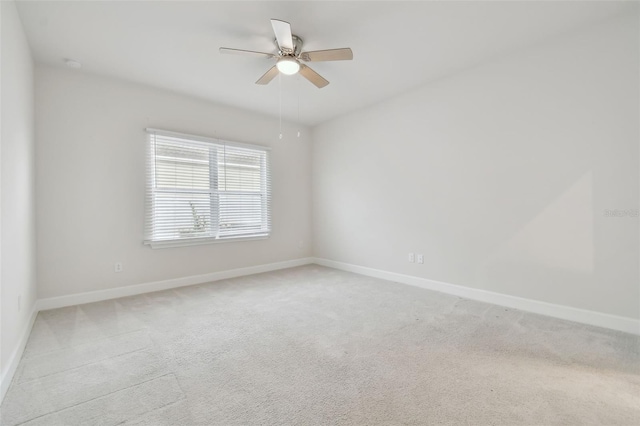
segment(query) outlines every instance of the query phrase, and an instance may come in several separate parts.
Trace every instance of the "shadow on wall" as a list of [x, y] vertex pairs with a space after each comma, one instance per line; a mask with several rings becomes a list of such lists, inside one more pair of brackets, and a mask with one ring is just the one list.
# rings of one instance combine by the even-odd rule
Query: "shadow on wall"
[[594, 270], [594, 220], [592, 188], [592, 173], [588, 172], [580, 178], [536, 216], [516, 232], [514, 236], [499, 248], [494, 255], [506, 263], [517, 263], [519, 259], [528, 259], [527, 263], [553, 269], [560, 268], [581, 274], [592, 274]]
[[[635, 277], [637, 291], [638, 266], [638, 206], [612, 206], [630, 208], [626, 210], [619, 209], [603, 210], [599, 208], [604, 204], [595, 199], [593, 171], [589, 171], [576, 180], [563, 192], [516, 232], [513, 236], [491, 253], [484, 267], [480, 267], [479, 274], [485, 282], [491, 282], [507, 293], [515, 282], [529, 289], [538, 289], [529, 296], [550, 291], [566, 293], [567, 301], [576, 294], [571, 294], [576, 288], [588, 293], [599, 292], [607, 298], [607, 283], [616, 280], [626, 280], [632, 292], [635, 284], [629, 277]], [[572, 285], [563, 289], [568, 282]]]

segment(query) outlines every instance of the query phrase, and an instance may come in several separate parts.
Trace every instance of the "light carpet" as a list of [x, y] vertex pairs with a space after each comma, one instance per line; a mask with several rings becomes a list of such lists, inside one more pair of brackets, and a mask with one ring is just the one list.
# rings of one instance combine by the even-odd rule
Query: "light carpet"
[[640, 425], [640, 338], [631, 335], [541, 316], [314, 265], [39, 313], [20, 365], [1, 408], [1, 425], [317, 425], [411, 425], [434, 424], [474, 425], [593, 424]]

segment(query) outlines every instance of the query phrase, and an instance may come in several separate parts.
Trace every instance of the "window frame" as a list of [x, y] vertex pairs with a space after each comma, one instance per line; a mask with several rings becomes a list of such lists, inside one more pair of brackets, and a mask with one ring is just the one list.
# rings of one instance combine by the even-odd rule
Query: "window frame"
[[[271, 168], [270, 155], [271, 147], [261, 145], [244, 143], [159, 129], [153, 128], [145, 128], [146, 155], [147, 159], [146, 170], [145, 209], [143, 244], [149, 246], [154, 249], [246, 241], [262, 240], [270, 238], [272, 232], [271, 219]], [[260, 181], [262, 200], [262, 222], [266, 227], [265, 233], [244, 235], [216, 236], [154, 240], [152, 238], [154, 223], [154, 184], [156, 177], [155, 169], [157, 157], [153, 150], [155, 135], [176, 138], [197, 143], [213, 144], [217, 147], [234, 147], [264, 152]], [[211, 221], [211, 233], [218, 233], [220, 212], [219, 208], [221, 192], [218, 185], [219, 150], [210, 150], [209, 166], [210, 178], [210, 197], [211, 215], [213, 219], [213, 211], [218, 218], [215, 222]]]

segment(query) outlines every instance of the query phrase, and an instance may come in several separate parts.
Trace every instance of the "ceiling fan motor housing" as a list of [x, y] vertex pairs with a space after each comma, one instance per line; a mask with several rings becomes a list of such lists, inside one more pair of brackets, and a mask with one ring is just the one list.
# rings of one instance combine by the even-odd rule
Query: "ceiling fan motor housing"
[[277, 39], [274, 39], [274, 43], [276, 47], [282, 56], [293, 56], [298, 57], [302, 51], [303, 41], [300, 37], [296, 35], [292, 35], [294, 49], [293, 52], [289, 52], [280, 50], [280, 49]]

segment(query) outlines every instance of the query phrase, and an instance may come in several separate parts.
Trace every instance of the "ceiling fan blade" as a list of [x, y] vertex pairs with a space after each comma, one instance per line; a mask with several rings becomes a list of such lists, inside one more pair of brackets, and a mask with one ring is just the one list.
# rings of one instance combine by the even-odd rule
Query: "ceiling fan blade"
[[283, 53], [293, 53], [294, 49], [290, 23], [275, 19], [271, 19], [272, 26], [280, 49]]
[[300, 68], [299, 73], [305, 78], [315, 85], [316, 87], [321, 88], [328, 86], [329, 82], [312, 69], [304, 64], [300, 64]]
[[319, 51], [302, 52], [299, 57], [301, 60], [314, 62], [323, 61], [330, 61], [349, 60], [353, 60], [353, 51], [349, 48], [338, 48], [340, 49], [318, 50]]
[[220, 47], [219, 49], [220, 53], [225, 54], [236, 54], [250, 56], [262, 57], [271, 58], [276, 57], [276, 55], [269, 53], [237, 49], [228, 48]]
[[275, 76], [278, 75], [279, 71], [275, 65], [274, 66], [270, 68], [267, 72], [256, 81], [256, 84], [265, 85], [272, 81]]

